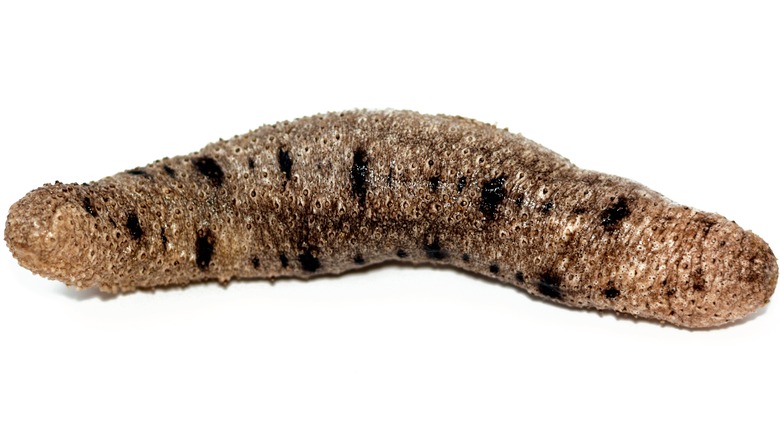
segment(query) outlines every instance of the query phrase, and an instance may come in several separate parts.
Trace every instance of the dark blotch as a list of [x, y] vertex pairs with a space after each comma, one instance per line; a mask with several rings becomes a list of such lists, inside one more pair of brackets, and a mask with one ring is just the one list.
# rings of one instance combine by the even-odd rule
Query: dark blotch
[[571, 212], [576, 215], [581, 215], [587, 212], [587, 210], [583, 207], [577, 207]]
[[520, 194], [515, 200], [515, 204], [516, 206], [521, 207], [523, 206], [524, 198], [524, 194]]
[[523, 272], [518, 271], [518, 272], [515, 273], [515, 277], [516, 281], [520, 283], [524, 283], [525, 281]]
[[284, 173], [287, 180], [291, 180], [291, 169], [293, 163], [288, 151], [284, 151], [281, 147], [278, 150], [278, 159], [280, 170]]
[[627, 199], [621, 196], [613, 205], [602, 211], [601, 218], [601, 223], [607, 231], [613, 231], [617, 229], [620, 221], [630, 215], [631, 212], [628, 206]]
[[491, 264], [489, 268], [490, 272], [494, 274], [496, 274], [498, 273], [500, 269], [498, 265], [496, 264]]
[[470, 255], [468, 253], [464, 253], [462, 256], [462, 260], [465, 262], [469, 262], [470, 260]]
[[457, 190], [460, 194], [462, 192], [465, 187], [467, 183], [467, 178], [464, 176], [460, 176], [457, 182]]
[[717, 224], [716, 220], [706, 217], [697, 217], [695, 220], [701, 224], [702, 230], [703, 238], [706, 238], [710, 232], [711, 228]]
[[545, 213], [549, 213], [554, 207], [554, 202], [552, 201], [548, 201], [548, 202], [542, 205], [541, 208], [541, 212], [547, 214]]
[[392, 188], [393, 184], [393, 178], [394, 172], [392, 168], [389, 171], [386, 181], [387, 185], [387, 187]]
[[255, 162], [253, 158], [251, 157], [250, 156], [247, 160], [248, 168], [250, 169], [254, 169], [255, 167]]
[[260, 267], [260, 261], [259, 257], [256, 256], [251, 259], [251, 262], [254, 268], [257, 269]]
[[160, 231], [160, 235], [162, 243], [163, 251], [165, 252], [167, 251], [167, 247], [168, 239], [165, 233], [165, 229], [163, 226]]
[[350, 174], [351, 187], [353, 195], [357, 197], [361, 205], [364, 205], [367, 191], [368, 165], [368, 158], [365, 150], [359, 149], [354, 152], [353, 163]]
[[289, 265], [289, 261], [286, 255], [287, 254], [282, 253], [281, 252], [279, 256], [282, 268], [287, 268]]
[[482, 184], [481, 200], [479, 208], [488, 220], [495, 220], [496, 218], [498, 206], [502, 203], [506, 194], [504, 187], [505, 177], [501, 176], [502, 177], [494, 178]]
[[434, 193], [438, 190], [440, 183], [440, 179], [438, 176], [434, 176], [429, 179], [429, 187], [431, 192]]
[[692, 272], [691, 276], [692, 282], [692, 286], [695, 291], [703, 291], [705, 288], [704, 271], [700, 268], [698, 268]]
[[428, 258], [438, 260], [443, 260], [448, 256], [447, 252], [443, 250], [440, 244], [438, 236], [429, 244], [424, 242], [423, 248]]
[[143, 231], [140, 225], [138, 217], [134, 211], [128, 214], [126, 222], [126, 226], [128, 229], [132, 238], [138, 241], [142, 237]]
[[311, 249], [306, 249], [304, 252], [298, 255], [298, 260], [301, 264], [302, 270], [309, 272], [314, 272], [321, 267], [321, 263], [318, 258], [313, 255]]
[[199, 172], [208, 178], [211, 184], [218, 187], [223, 183], [224, 178], [224, 174], [222, 169], [214, 159], [210, 157], [205, 156], [196, 158], [192, 161], [194, 165]]
[[360, 254], [358, 254], [354, 256], [354, 263], [358, 265], [362, 265], [365, 264], [365, 260], [363, 256]]
[[208, 270], [214, 252], [215, 240], [216, 240], [214, 235], [209, 228], [198, 230], [195, 244], [196, 254], [196, 263], [199, 269], [204, 270]]
[[617, 298], [620, 294], [619, 290], [613, 287], [610, 288], [605, 290], [604, 293], [605, 297], [609, 299], [613, 299]]
[[131, 175], [140, 176], [147, 178], [151, 178], [151, 175], [149, 174], [144, 170], [139, 168], [134, 168], [136, 169], [129, 170], [125, 172]]
[[83, 200], [82, 205], [85, 210], [91, 215], [96, 218], [98, 215], [97, 211], [94, 208], [89, 197], [84, 197]]
[[398, 249], [396, 255], [400, 258], [404, 258], [408, 257], [408, 253], [403, 249]]
[[538, 283], [539, 291], [544, 296], [555, 299], [562, 299], [562, 291], [560, 287], [561, 279], [558, 275], [549, 272], [542, 275]]
[[172, 168], [167, 165], [164, 165], [163, 168], [166, 174], [173, 178], [177, 177], [176, 176], [176, 172]]

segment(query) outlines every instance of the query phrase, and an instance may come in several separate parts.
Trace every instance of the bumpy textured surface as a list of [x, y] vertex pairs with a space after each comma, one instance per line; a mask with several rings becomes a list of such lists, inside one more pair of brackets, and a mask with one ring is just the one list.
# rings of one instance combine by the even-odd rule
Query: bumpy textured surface
[[779, 277], [776, 259], [765, 241], [721, 216], [681, 206], [636, 183], [621, 178], [580, 169], [558, 155], [521, 136], [461, 117], [423, 115], [404, 111], [353, 111], [321, 115], [263, 127], [241, 136], [211, 144], [195, 154], [162, 160], [85, 185], [55, 183], [33, 191], [11, 207], [5, 230], [7, 244], [21, 265], [36, 273], [79, 288], [95, 287], [110, 292], [237, 278], [295, 276], [304, 277], [344, 271], [393, 259], [419, 263], [446, 264], [509, 282], [534, 294], [571, 306], [611, 310], [689, 327], [710, 327], [739, 319], [767, 303]]

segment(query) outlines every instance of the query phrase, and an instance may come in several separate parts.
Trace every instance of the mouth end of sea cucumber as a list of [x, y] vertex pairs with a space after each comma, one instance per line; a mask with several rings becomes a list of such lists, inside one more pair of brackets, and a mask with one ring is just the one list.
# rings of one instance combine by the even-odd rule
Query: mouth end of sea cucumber
[[50, 279], [61, 281], [70, 285], [80, 284], [77, 274], [85, 269], [84, 257], [86, 240], [77, 238], [84, 231], [80, 225], [79, 212], [75, 205], [69, 202], [66, 193], [58, 194], [59, 185], [49, 185], [34, 190], [12, 205], [9, 211], [4, 232], [4, 238], [7, 246], [20, 265], [34, 273]]

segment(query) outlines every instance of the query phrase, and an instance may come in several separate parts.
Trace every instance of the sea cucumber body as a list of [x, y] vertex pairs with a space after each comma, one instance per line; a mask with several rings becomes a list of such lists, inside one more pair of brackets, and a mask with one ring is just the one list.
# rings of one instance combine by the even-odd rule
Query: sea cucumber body
[[56, 183], [32, 191], [10, 209], [5, 239], [20, 264], [37, 273], [83, 289], [93, 287], [112, 292], [216, 280], [333, 274], [389, 260], [450, 265], [511, 283], [536, 295], [571, 306], [612, 310], [689, 327], [715, 326], [739, 319], [767, 303], [777, 283], [777, 262], [766, 242], [721, 216], [681, 206], [636, 183], [614, 176], [580, 169], [558, 155], [517, 134], [461, 117], [429, 116], [403, 111], [349, 111], [315, 116], [258, 128], [244, 135], [210, 144], [196, 154], [166, 159], [85, 185]]

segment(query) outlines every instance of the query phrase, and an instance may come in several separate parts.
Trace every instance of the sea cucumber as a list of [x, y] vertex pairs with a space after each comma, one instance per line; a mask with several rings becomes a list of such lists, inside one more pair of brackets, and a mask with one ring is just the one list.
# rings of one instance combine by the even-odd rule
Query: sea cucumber
[[466, 118], [423, 115], [414, 112], [357, 110], [313, 116], [262, 127], [242, 135], [213, 143], [193, 154], [160, 160], [87, 184], [48, 184], [29, 193], [10, 208], [5, 230], [6, 243], [21, 265], [35, 273], [80, 288], [119, 292], [214, 280], [224, 282], [240, 278], [308, 277], [342, 272], [390, 260], [449, 265], [507, 282], [536, 295], [568, 306], [609, 310], [687, 327], [711, 327], [737, 320], [767, 304], [777, 284], [777, 260], [765, 241], [721, 216], [678, 205], [640, 184], [618, 177], [580, 169], [564, 158], [522, 136]]

